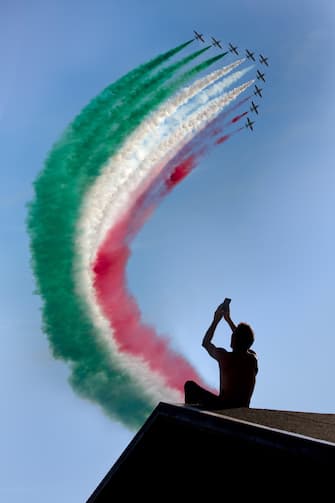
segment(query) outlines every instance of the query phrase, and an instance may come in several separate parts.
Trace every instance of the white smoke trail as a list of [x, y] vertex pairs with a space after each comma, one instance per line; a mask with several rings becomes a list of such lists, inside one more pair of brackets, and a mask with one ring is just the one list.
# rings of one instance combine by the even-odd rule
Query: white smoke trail
[[139, 139], [135, 149], [135, 140], [131, 143], [132, 152], [129, 150], [127, 154], [133, 161], [136, 165], [147, 156], [150, 149], [157, 148], [157, 144], [164, 136], [168, 136], [171, 130], [172, 130], [180, 124], [185, 122], [190, 114], [196, 112], [214, 97], [221, 94], [229, 87], [244, 76], [252, 67], [248, 67], [240, 71], [234, 73], [220, 82], [212, 84], [206, 87], [203, 92], [199, 92], [194, 96], [178, 107], [178, 113], [169, 112], [161, 124], [148, 134], [144, 135], [140, 141]]
[[[159, 111], [151, 114], [150, 121], [146, 121], [128, 138], [126, 143], [118, 153], [117, 156], [131, 162], [134, 167], [145, 158], [151, 148], [156, 147], [159, 139], [168, 134], [177, 124], [185, 121], [187, 116], [193, 111], [195, 113], [200, 106], [203, 106], [215, 96], [221, 94], [230, 86], [245, 75], [252, 67], [249, 67], [235, 73], [216, 84], [212, 83], [203, 87], [196, 83], [193, 87], [188, 88], [188, 92], [184, 90], [174, 98], [166, 102], [165, 106], [161, 107]], [[174, 113], [178, 108], [178, 114]]]
[[[150, 142], [149, 137], [156, 134], [157, 130], [166, 119], [172, 115], [175, 110], [186, 103], [201, 91], [232, 71], [245, 61], [245, 59], [240, 59], [205, 76], [197, 80], [191, 85], [185, 87], [174, 96], [168, 100], [155, 112], [150, 117], [150, 121], [146, 120], [127, 139], [125, 144], [122, 148], [122, 153], [118, 154], [111, 159], [104, 169], [114, 169], [111, 164], [114, 160], [127, 159], [128, 164], [132, 164], [135, 170], [138, 163], [144, 159], [147, 153]], [[90, 226], [83, 227], [79, 221], [78, 243], [81, 248], [89, 249], [95, 240], [97, 229], [101, 221], [103, 212], [95, 204], [95, 213], [91, 212], [91, 219]], [[99, 178], [91, 190], [99, 193]], [[114, 186], [110, 185], [110, 189], [109, 198], [115, 194]], [[137, 141], [137, 151], [135, 156], [133, 146]], [[123, 177], [122, 170], [117, 172], [117, 177]], [[147, 144], [145, 144], [145, 138], [147, 138]], [[114, 182], [110, 180], [111, 184]]]
[[205, 89], [205, 92], [199, 93], [192, 99], [188, 100], [187, 103], [180, 107], [180, 111], [185, 116], [198, 108], [199, 106], [204, 105], [214, 97], [221, 94], [225, 90], [240, 79], [249, 71], [254, 67], [250, 66], [239, 71], [235, 72], [230, 76], [218, 83], [213, 83]]
[[[230, 93], [225, 97], [219, 99], [212, 103], [208, 110], [202, 111], [198, 114], [197, 121], [192, 120], [181, 128], [165, 142], [164, 158], [167, 152], [172, 152], [173, 145], [176, 145], [176, 149], [179, 150], [180, 142], [180, 130], [184, 128], [184, 141], [190, 133], [190, 127], [194, 135], [203, 125], [204, 121], [209, 121], [221, 110], [222, 106], [238, 96], [242, 92], [251, 84], [251, 82], [241, 86], [236, 90]], [[106, 228], [107, 231], [111, 226], [111, 220], [112, 215], [116, 219], [120, 216], [120, 212], [124, 211], [129, 203], [129, 197], [134, 190], [139, 186], [143, 177], [150, 168], [151, 163], [159, 160], [162, 157], [158, 154], [155, 158], [150, 159], [150, 163], [146, 163], [148, 167], [136, 170], [136, 175], [132, 180], [134, 181], [123, 182], [124, 187], [118, 186], [119, 191], [118, 204], [114, 201], [113, 205], [106, 217], [105, 222], [109, 221]], [[87, 301], [93, 311], [97, 311], [94, 316], [95, 322], [101, 333], [102, 326], [101, 322], [103, 317], [99, 311], [94, 294], [91, 277], [89, 282], [87, 276], [84, 280], [82, 276], [82, 286], [90, 285], [90, 292], [89, 296], [85, 295]], [[139, 367], [134, 360], [140, 359], [131, 357], [132, 363], [135, 364], [136, 370], [134, 376], [138, 380], [140, 375], [145, 379], [145, 385], [147, 389], [151, 389], [152, 383], [152, 371], [149, 376], [144, 376], [144, 372], [139, 373]], [[105, 336], [109, 339], [111, 332], [107, 321], [107, 326], [103, 323], [108, 330]], [[106, 184], [104, 184], [105, 192], [108, 185], [107, 179], [105, 179]], [[130, 361], [126, 361], [126, 365], [128, 372]], [[84, 273], [89, 274], [90, 272], [87, 268]], [[162, 389], [161, 384], [158, 389]], [[85, 287], [86, 293], [89, 293]], [[92, 204], [88, 206], [92, 208]]]
[[[251, 67], [234, 74], [218, 84], [212, 89], [207, 87], [234, 67], [241, 63], [239, 61], [220, 70], [213, 72], [211, 80], [209, 76], [198, 80], [191, 86], [183, 89], [173, 98], [164, 103], [157, 111], [153, 113], [130, 135], [117, 153], [107, 164], [103, 171], [105, 177], [100, 177], [92, 186], [84, 204], [89, 200], [90, 206], [94, 200], [100, 202], [88, 208], [91, 220], [90, 225], [83, 224], [79, 221], [80, 236], [79, 237], [81, 245], [86, 249], [96, 250], [97, 234], [102, 235], [98, 230], [105, 211], [104, 206], [112, 203], [113, 198], [118, 195], [120, 186], [127, 180], [131, 173], [137, 171], [152, 149], [157, 150], [159, 143], [165, 135], [170, 135], [170, 131], [181, 124], [184, 131], [189, 110], [185, 105], [193, 98], [193, 107], [196, 115], [200, 106], [204, 108], [207, 102], [215, 95], [223, 91], [230, 85], [243, 76]], [[108, 176], [109, 189], [106, 193], [105, 176]], [[102, 193], [106, 196], [104, 200], [100, 198]], [[170, 124], [165, 123], [169, 117]], [[89, 259], [94, 259], [94, 253]]]
[[[255, 81], [250, 81], [211, 101], [189, 116], [179, 115], [179, 109], [174, 114], [176, 127], [172, 131], [167, 138], [156, 138], [153, 148], [147, 150], [142, 161], [143, 152], [138, 157], [138, 145], [135, 140], [133, 144], [134, 154], [129, 151], [123, 158], [123, 149], [121, 148], [114, 160], [105, 170], [100, 177], [99, 185], [94, 186], [98, 189], [95, 193], [88, 194], [84, 202], [90, 204], [88, 211], [90, 216], [94, 206], [98, 205], [100, 209], [99, 213], [103, 215], [100, 224], [100, 228], [95, 237], [91, 250], [91, 257], [94, 257], [111, 225], [117, 219], [125, 212], [133, 199], [129, 196], [135, 192], [143, 182], [149, 183], [157, 174], [160, 165], [164, 165], [174, 156], [177, 151], [221, 112], [223, 108], [234, 100]], [[89, 227], [89, 220], [82, 224]], [[144, 125], [143, 130], [149, 126]], [[157, 170], [152, 168], [158, 166]], [[113, 171], [111, 169], [113, 162]]]
[[[151, 370], [143, 358], [131, 356], [120, 352], [118, 345], [113, 336], [113, 331], [108, 320], [104, 316], [96, 300], [91, 269], [91, 262], [106, 233], [127, 209], [131, 203], [132, 195], [144, 182], [149, 176], [153, 166], [160, 166], [164, 164], [188, 139], [199, 131], [221, 111], [222, 107], [229, 103], [250, 86], [253, 80], [232, 91], [223, 97], [217, 98], [203, 107], [196, 114], [192, 114], [187, 123], [180, 125], [166, 140], [162, 141], [157, 152], [142, 153], [143, 158], [142, 162], [128, 157], [131, 152], [130, 144], [125, 145], [107, 166], [86, 197], [78, 229], [77, 245], [78, 257], [80, 262], [77, 274], [78, 288], [79, 295], [84, 299], [93, 322], [101, 338], [106, 342], [112, 358], [136, 380], [147, 393], [149, 398], [154, 402], [162, 400], [180, 401], [182, 397], [179, 391], [168, 387], [164, 376]], [[158, 117], [166, 117], [167, 109], [166, 103], [139, 128], [132, 137], [134, 146], [144, 133], [153, 130]], [[182, 102], [188, 101], [186, 95]], [[174, 111], [179, 108], [175, 104]], [[100, 237], [97, 239], [98, 228]]]

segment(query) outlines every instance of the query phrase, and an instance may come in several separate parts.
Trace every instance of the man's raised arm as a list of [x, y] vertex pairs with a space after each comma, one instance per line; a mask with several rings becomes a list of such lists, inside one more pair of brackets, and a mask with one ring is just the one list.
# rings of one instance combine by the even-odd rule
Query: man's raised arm
[[217, 326], [225, 314], [225, 312], [222, 303], [217, 309], [215, 312], [213, 320], [206, 333], [203, 339], [202, 344], [202, 345], [212, 357], [216, 359], [217, 357], [217, 349], [215, 345], [211, 342], [215, 332]]
[[[230, 310], [229, 305], [220, 304], [216, 310], [214, 316], [213, 320], [206, 333], [202, 341], [202, 345], [213, 358], [217, 359], [218, 355], [218, 348], [211, 342], [215, 332], [217, 326], [223, 317], [229, 325], [232, 331], [236, 330], [236, 326], [232, 320], [230, 316]], [[221, 352], [223, 349], [221, 347]]]
[[231, 319], [230, 316], [229, 311], [228, 313], [224, 313], [224, 318], [229, 325], [233, 333], [236, 328], [236, 326]]

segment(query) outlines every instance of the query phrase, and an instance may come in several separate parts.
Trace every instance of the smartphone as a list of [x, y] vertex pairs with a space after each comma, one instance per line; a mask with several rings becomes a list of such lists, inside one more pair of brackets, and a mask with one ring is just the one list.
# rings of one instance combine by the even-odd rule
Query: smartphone
[[224, 310], [227, 311], [228, 311], [231, 300], [230, 298], [225, 298], [223, 303], [222, 305]]

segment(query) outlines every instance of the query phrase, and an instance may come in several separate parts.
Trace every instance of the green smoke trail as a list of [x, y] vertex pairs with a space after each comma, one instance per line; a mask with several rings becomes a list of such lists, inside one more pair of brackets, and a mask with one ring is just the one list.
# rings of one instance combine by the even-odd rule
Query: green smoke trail
[[[99, 170], [122, 144], [126, 138], [143, 120], [146, 116], [157, 108], [164, 101], [170, 97], [183, 85], [196, 75], [218, 61], [228, 53], [224, 53], [208, 59], [187, 71], [173, 80], [169, 82], [171, 78], [178, 70], [197, 57], [206, 51], [208, 47], [197, 51], [175, 64], [162, 71], [156, 76], [148, 81], [144, 81], [142, 90], [136, 92], [136, 98], [134, 97], [125, 103], [125, 106], [118, 106], [114, 109], [113, 122], [109, 124], [102, 124], [96, 130], [96, 135], [90, 144], [89, 153], [85, 155], [85, 163], [80, 159], [83, 187], [92, 177], [95, 178], [98, 174], [96, 171], [98, 165]], [[156, 86], [157, 82], [166, 85], [160, 88]]]
[[[131, 119], [134, 108], [136, 108], [144, 101], [148, 101], [151, 95], [155, 96], [158, 92], [159, 86], [175, 75], [179, 70], [208, 50], [209, 46], [194, 52], [177, 62], [159, 71], [156, 75], [152, 76], [147, 72], [141, 74], [140, 82], [123, 85], [123, 95], [121, 99], [116, 102], [112, 99], [106, 103], [104, 109], [92, 123], [89, 134], [85, 133], [85, 140], [80, 139], [81, 150], [77, 151], [77, 158], [76, 163], [72, 162], [72, 171], [80, 169], [82, 174], [82, 178], [85, 179], [87, 172], [85, 167], [91, 163], [96, 164], [95, 159], [87, 160], [87, 151], [93, 154], [105, 149], [104, 144], [109, 141], [110, 135], [114, 134], [120, 125]], [[147, 108], [151, 108], [149, 104]]]
[[89, 103], [72, 122], [68, 127], [63, 136], [62, 140], [65, 140], [67, 144], [71, 138], [63, 138], [67, 134], [72, 135], [78, 128], [82, 137], [82, 135], [85, 127], [99, 118], [99, 114], [105, 111], [106, 103], [109, 103], [111, 98], [113, 98], [115, 102], [124, 97], [124, 87], [133, 85], [137, 86], [142, 84], [142, 78], [146, 78], [149, 73], [155, 70], [174, 56], [184, 49], [194, 41], [192, 39], [170, 50], [135, 68], [119, 79], [105, 88], [98, 96], [89, 102]]
[[[45, 164], [45, 168], [35, 181], [35, 199], [29, 206], [28, 220], [27, 225], [31, 240], [32, 266], [35, 274], [38, 290], [43, 300], [43, 329], [48, 335], [54, 355], [67, 361], [71, 368], [71, 383], [80, 394], [99, 403], [107, 414], [122, 421], [127, 427], [136, 428], [142, 424], [152, 410], [152, 406], [139, 387], [117, 365], [106, 350], [105, 344], [96, 339], [93, 326], [86, 312], [86, 307], [79, 298], [74, 279], [75, 255], [75, 231], [83, 198], [89, 183], [99, 175], [102, 165], [119, 147], [125, 136], [129, 135], [148, 113], [158, 106], [185, 81], [196, 73], [195, 69], [185, 73], [183, 79], [179, 77], [177, 82], [165, 86], [164, 94], [159, 90], [143, 105], [137, 109], [132, 106], [130, 111], [133, 120], [124, 121], [120, 109], [114, 118], [120, 124], [117, 133], [104, 145], [102, 135], [97, 135], [93, 144], [89, 144], [89, 149], [85, 150], [85, 140], [80, 142], [81, 127], [85, 138], [87, 133], [85, 126], [94, 115], [94, 106], [86, 107], [51, 152]], [[90, 156], [90, 161], [85, 165], [84, 176], [73, 146], [73, 133], [87, 154], [92, 151], [98, 155]], [[113, 85], [118, 89], [118, 100], [126, 100], [129, 90], [129, 83], [119, 84], [124, 77]], [[219, 57], [215, 57], [200, 65], [202, 70]], [[145, 92], [146, 78], [143, 74], [142, 86]], [[115, 100], [111, 91], [109, 100]]]
[[58, 142], [54, 145], [53, 150], [50, 154], [66, 159], [71, 156], [77, 155], [88, 146], [89, 139], [94, 135], [97, 124], [103, 123], [105, 119], [110, 118], [112, 113], [113, 107], [121, 100], [125, 98], [124, 91], [125, 87], [135, 90], [143, 85], [143, 80], [148, 78], [148, 75], [153, 72], [193, 42], [192, 39], [164, 53], [159, 55], [148, 62], [141, 65], [126, 74], [115, 82], [108, 86], [96, 97], [89, 102], [89, 103], [72, 122], [67, 128]]

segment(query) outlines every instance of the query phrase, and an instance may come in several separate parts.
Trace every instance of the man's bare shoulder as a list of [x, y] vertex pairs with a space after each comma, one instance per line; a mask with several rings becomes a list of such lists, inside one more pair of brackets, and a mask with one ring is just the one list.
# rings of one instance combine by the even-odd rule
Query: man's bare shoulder
[[230, 352], [226, 350], [227, 349], [221, 347], [217, 347], [216, 350], [217, 350], [217, 354], [221, 356], [226, 355], [229, 353], [230, 353]]

